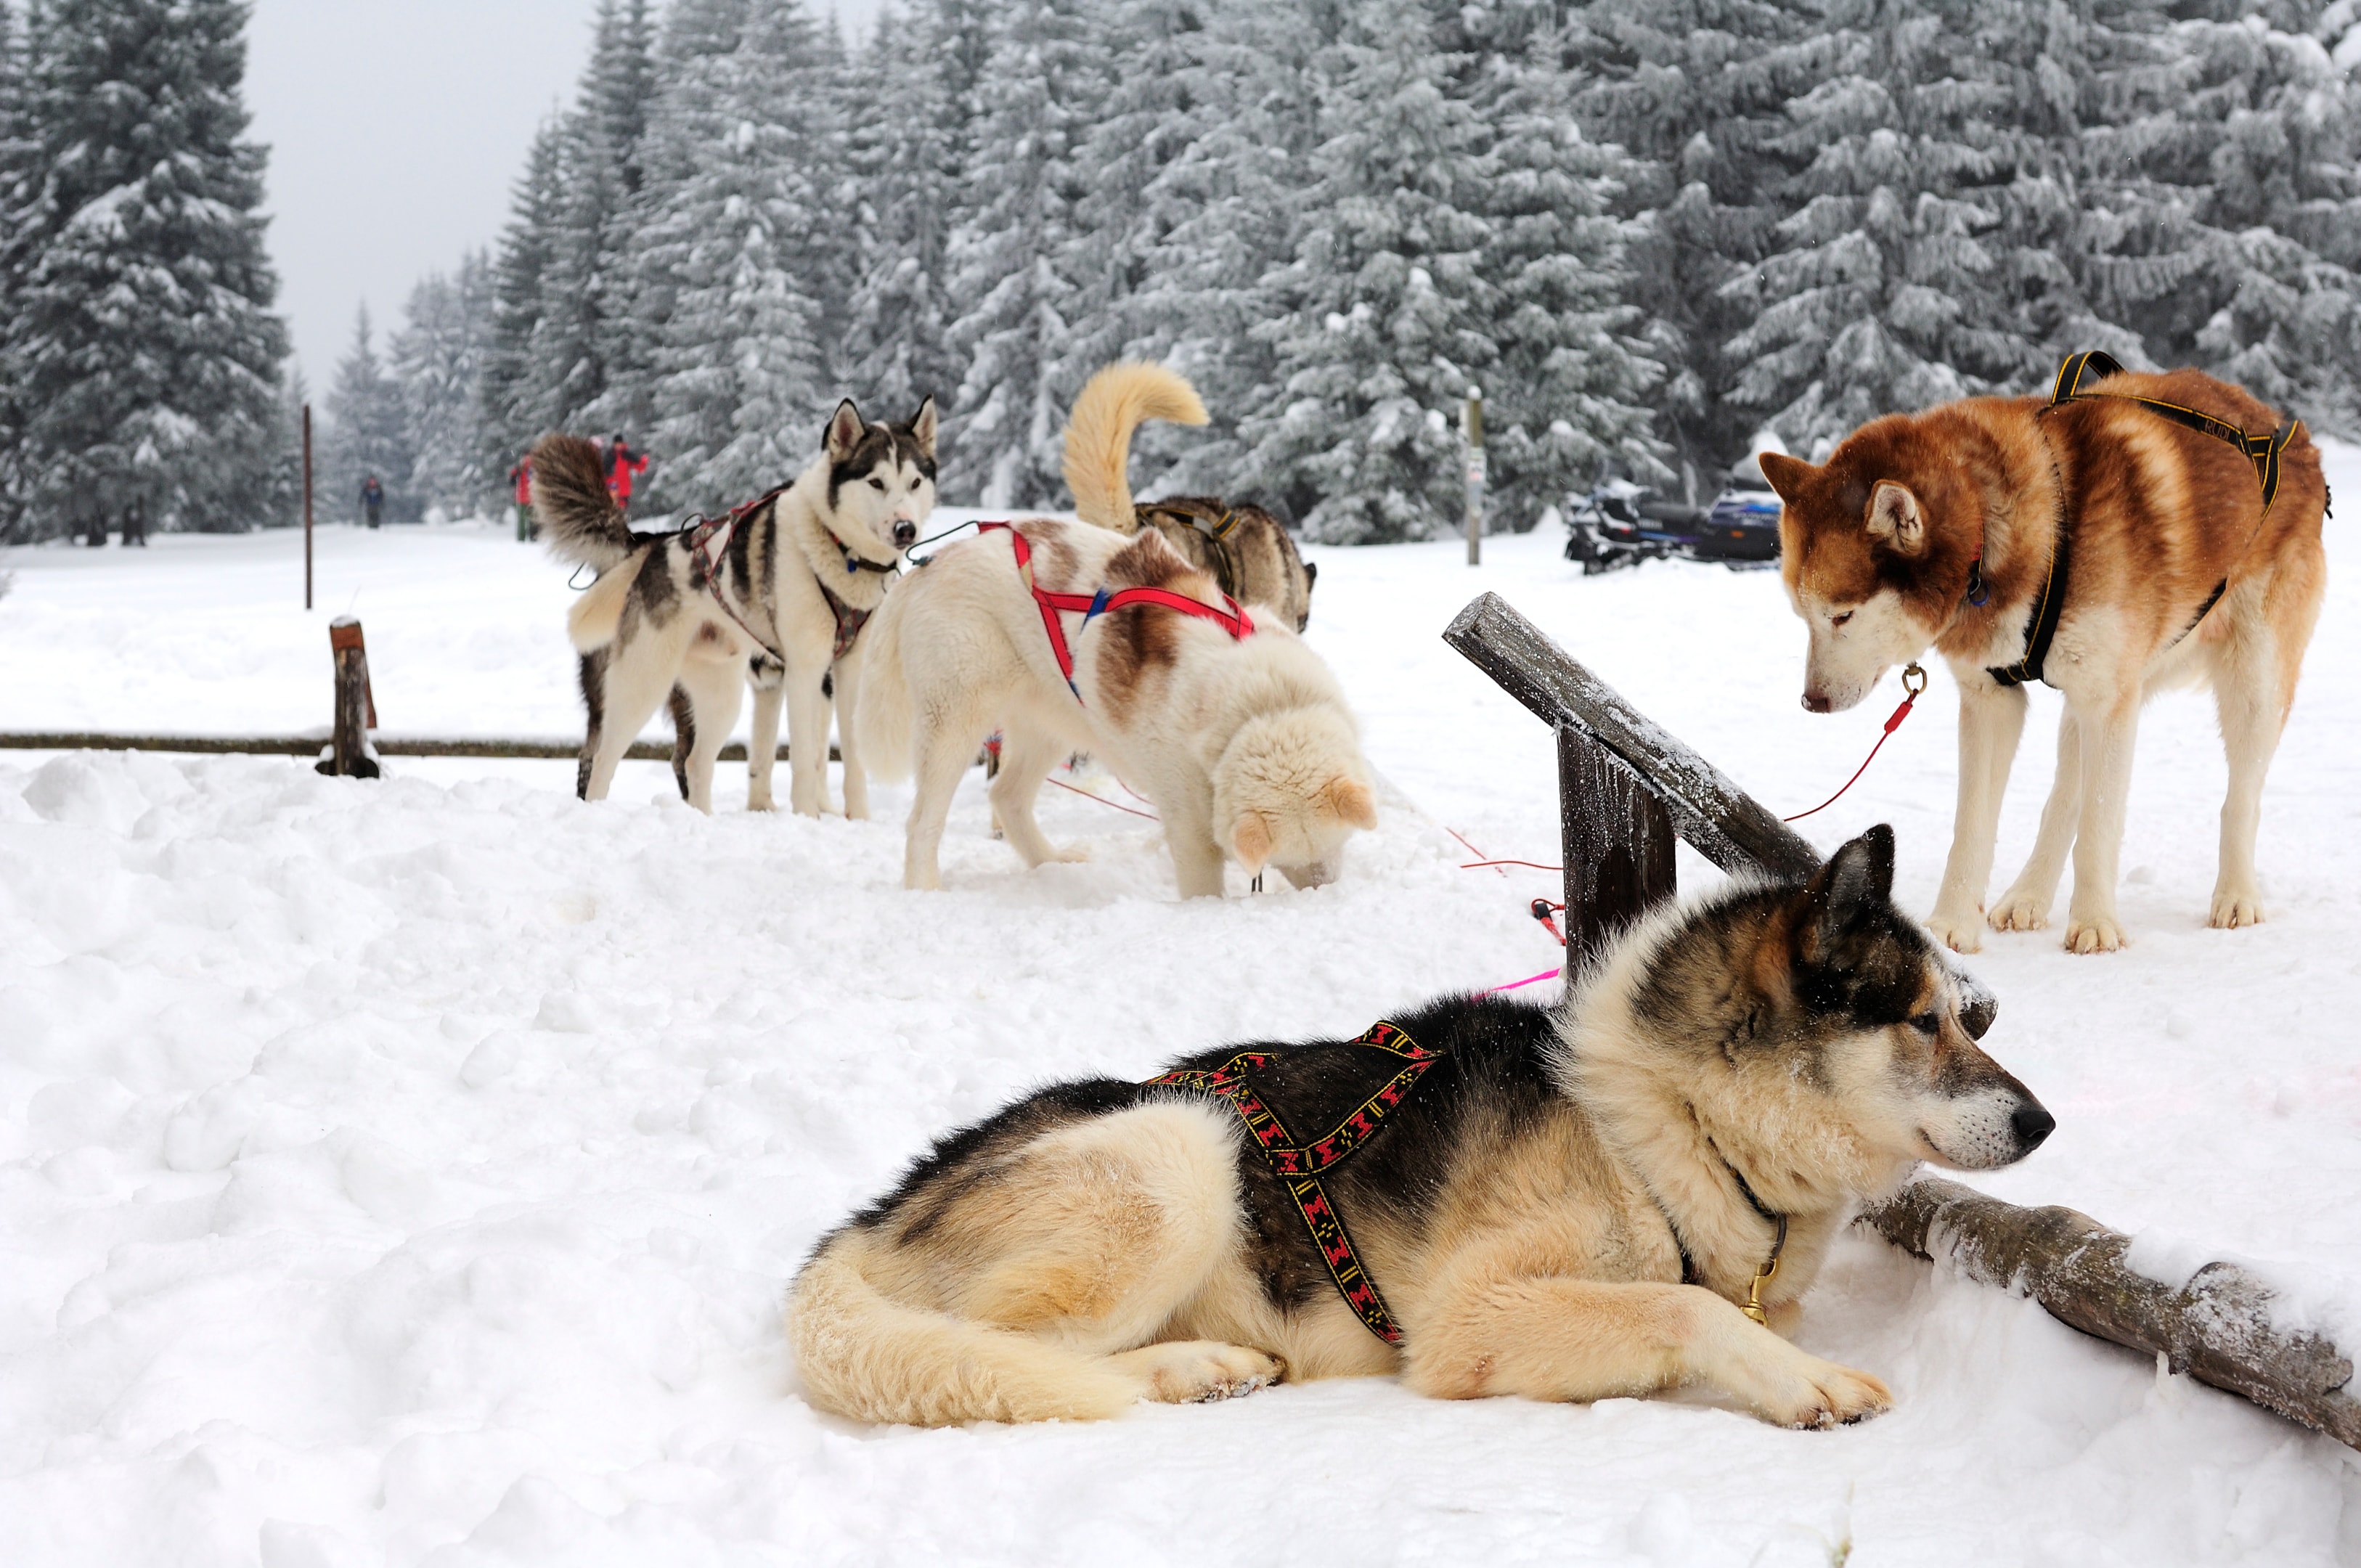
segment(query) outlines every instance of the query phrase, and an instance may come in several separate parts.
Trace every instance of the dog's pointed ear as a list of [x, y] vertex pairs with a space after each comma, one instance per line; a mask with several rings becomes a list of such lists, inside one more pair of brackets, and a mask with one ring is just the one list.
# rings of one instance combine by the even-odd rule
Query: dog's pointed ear
[[910, 427], [914, 437], [928, 458], [931, 460], [936, 456], [936, 444], [938, 429], [938, 413], [936, 400], [932, 395], [928, 395], [912, 419]]
[[1841, 847], [1809, 882], [1799, 898], [1801, 918], [1795, 925], [1799, 957], [1809, 962], [1825, 959], [1845, 937], [1866, 919], [1891, 904], [1895, 843], [1890, 826], [1879, 824]]
[[1905, 486], [1894, 480], [1881, 480], [1874, 488], [1867, 508], [1866, 525], [1870, 536], [1903, 556], [1916, 556], [1925, 552], [1927, 532], [1926, 515], [1918, 498]]
[[1315, 562], [1304, 562], [1303, 566], [1307, 593], [1316, 583], [1319, 565]]
[[1378, 823], [1372, 792], [1367, 784], [1346, 776], [1340, 775], [1330, 782], [1323, 793], [1325, 804], [1337, 819], [1353, 828], [1367, 831], [1376, 830]]
[[1759, 455], [1758, 461], [1766, 480], [1783, 501], [1794, 502], [1810, 476], [1816, 471], [1813, 465], [1784, 454], [1766, 451]]
[[824, 449], [831, 463], [842, 463], [850, 457], [867, 428], [854, 402], [849, 397], [840, 402], [829, 422], [824, 437]]
[[1273, 846], [1273, 839], [1268, 820], [1258, 812], [1249, 810], [1241, 813], [1233, 829], [1232, 841], [1238, 861], [1250, 875], [1259, 872], [1268, 860]]

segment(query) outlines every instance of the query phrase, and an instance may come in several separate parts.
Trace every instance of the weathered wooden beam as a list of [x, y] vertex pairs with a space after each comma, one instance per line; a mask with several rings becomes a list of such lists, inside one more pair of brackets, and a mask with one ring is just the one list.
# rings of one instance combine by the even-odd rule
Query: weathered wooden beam
[[335, 776], [378, 778], [381, 770], [368, 743], [368, 730], [376, 718], [369, 684], [362, 627], [357, 619], [347, 616], [331, 621], [330, 635], [335, 674], [335, 701], [329, 755], [319, 762], [318, 772]]
[[1634, 773], [1639, 783], [1662, 804], [1678, 835], [1722, 870], [1734, 873], [1764, 871], [1782, 878], [1807, 877], [1820, 862], [1811, 845], [1681, 741], [1647, 718], [1497, 595], [1487, 592], [1469, 603], [1444, 633], [1444, 639], [1554, 729], [1571, 726], [1592, 738]]
[[2320, 1334], [2279, 1329], [2272, 1321], [2272, 1288], [2233, 1264], [2212, 1262], [2178, 1286], [2142, 1276], [2124, 1261], [2132, 1240], [2069, 1208], [2017, 1208], [1947, 1179], [1924, 1176], [1861, 1219], [1892, 1244], [1922, 1258], [1942, 1258], [1976, 1282], [2033, 1297], [2049, 1314], [2083, 1332], [2149, 1355], [2163, 1354], [2174, 1370], [2252, 1400], [2353, 1447], [2361, 1448], [2361, 1404], [2351, 1392], [2355, 1364]]
[[[91, 731], [0, 731], [0, 750], [71, 751], [148, 751], [205, 754], [243, 754], [314, 757], [332, 743], [325, 729], [309, 734], [269, 736], [226, 736]], [[372, 745], [379, 756], [577, 760], [582, 748], [579, 740], [529, 738], [406, 736], [377, 732]], [[635, 741], [626, 754], [631, 760], [669, 761], [674, 749], [671, 740]], [[743, 762], [748, 752], [744, 741], [727, 742], [718, 756], [721, 762]], [[775, 754], [780, 762], [788, 759], [787, 744], [780, 741]], [[838, 748], [830, 746], [830, 761], [840, 760]]]
[[1568, 973], [1576, 973], [1622, 929], [1676, 892], [1675, 834], [1669, 813], [1631, 768], [1617, 760], [1586, 731], [1569, 723], [1557, 729]]

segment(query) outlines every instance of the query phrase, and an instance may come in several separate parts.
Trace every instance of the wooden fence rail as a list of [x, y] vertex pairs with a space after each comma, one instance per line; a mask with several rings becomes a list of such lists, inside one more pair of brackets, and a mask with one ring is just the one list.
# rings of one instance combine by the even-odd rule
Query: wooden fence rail
[[[1923, 1258], [1942, 1258], [1974, 1281], [2031, 1296], [2056, 1318], [2087, 1333], [2168, 1361], [2171, 1367], [2361, 1449], [2361, 1401], [2353, 1397], [2354, 1361], [2321, 1334], [2280, 1329], [2273, 1321], [2273, 1287], [2234, 1264], [2213, 1262], [2179, 1286], [2143, 1276], [2125, 1262], [2130, 1239], [2070, 1209], [2015, 1206], [1925, 1173], [1861, 1221], [1894, 1245]], [[1675, 891], [1671, 839], [1675, 834], [1726, 872], [1802, 880], [1821, 864], [1812, 846], [1683, 743], [1647, 718], [1494, 593], [1471, 601], [1444, 633], [1446, 640], [1557, 732], [1570, 975], [1617, 930]]]

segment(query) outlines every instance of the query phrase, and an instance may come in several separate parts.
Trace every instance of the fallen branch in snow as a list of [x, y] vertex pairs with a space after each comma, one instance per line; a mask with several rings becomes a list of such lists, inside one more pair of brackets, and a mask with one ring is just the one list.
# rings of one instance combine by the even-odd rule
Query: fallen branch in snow
[[[2178, 1286], [2146, 1277], [2125, 1262], [2131, 1239], [2067, 1208], [2021, 1209], [1941, 1179], [1923, 1177], [1861, 1220], [1890, 1242], [1921, 1258], [1947, 1257], [1971, 1280], [2030, 1295], [2056, 1318], [2085, 1332], [2148, 1354], [2164, 1354], [2171, 1367], [2361, 1449], [2361, 1403], [2349, 1391], [2355, 1365], [2324, 1336], [2272, 1323], [2273, 1288], [2235, 1265], [2212, 1262]], [[1570, 961], [1675, 892], [1674, 834], [1730, 874], [1763, 872], [1787, 880], [1808, 876], [1820, 863], [1812, 846], [1694, 751], [1645, 717], [1495, 593], [1471, 600], [1444, 633], [1444, 639], [1557, 731]]]
[[2273, 1288], [2235, 1264], [2211, 1262], [2178, 1287], [2148, 1277], [2125, 1262], [2132, 1239], [2070, 1209], [2054, 1206], [2026, 1210], [1946, 1179], [1924, 1176], [1861, 1220], [1894, 1245], [1921, 1258], [1946, 1260], [1975, 1282], [2030, 1295], [2057, 1319], [2089, 1334], [2150, 1354], [2163, 1354], [2173, 1370], [2237, 1394], [2353, 1447], [2361, 1448], [2361, 1403], [2349, 1391], [2355, 1366], [2329, 1340], [2311, 1332], [2281, 1330], [2272, 1322]]
[[[210, 754], [243, 754], [314, 757], [331, 743], [331, 733], [324, 728], [308, 734], [279, 736], [225, 736], [81, 731], [0, 731], [0, 750], [78, 751], [135, 750]], [[378, 754], [387, 756], [577, 760], [582, 747], [578, 740], [409, 736], [372, 732], [371, 742]], [[674, 743], [667, 740], [636, 741], [625, 754], [632, 760], [670, 761]], [[731, 740], [719, 751], [719, 762], [742, 762], [747, 755], [745, 743]], [[777, 748], [777, 760], [787, 760], [788, 748], [784, 741]], [[836, 747], [830, 746], [830, 761], [840, 760]]]

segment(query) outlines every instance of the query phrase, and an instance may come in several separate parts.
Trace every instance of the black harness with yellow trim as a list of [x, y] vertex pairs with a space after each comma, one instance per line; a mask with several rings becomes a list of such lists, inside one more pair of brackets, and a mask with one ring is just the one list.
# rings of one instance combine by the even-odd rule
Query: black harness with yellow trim
[[[2072, 401], [2113, 400], [2134, 403], [2178, 425], [2233, 445], [2254, 465], [2266, 520], [2279, 488], [2281, 456], [2301, 424], [2290, 418], [2268, 434], [2253, 434], [2240, 426], [2183, 405], [2136, 394], [2086, 390], [2084, 387], [2124, 373], [2122, 364], [2103, 351], [2085, 351], [2065, 359], [2054, 379], [2050, 399], [2036, 419]], [[2045, 663], [2062, 615], [2071, 560], [2071, 518], [2061, 472], [2046, 427], [2042, 431], [2059, 500], [2050, 565], [2028, 619], [2024, 655], [2014, 663], [1986, 670], [1999, 685], [2012, 686], [2044, 679]], [[2180, 637], [2194, 630], [2227, 590], [2227, 576], [2210, 593]], [[1971, 569], [1970, 602], [1982, 604], [1980, 561]]]

